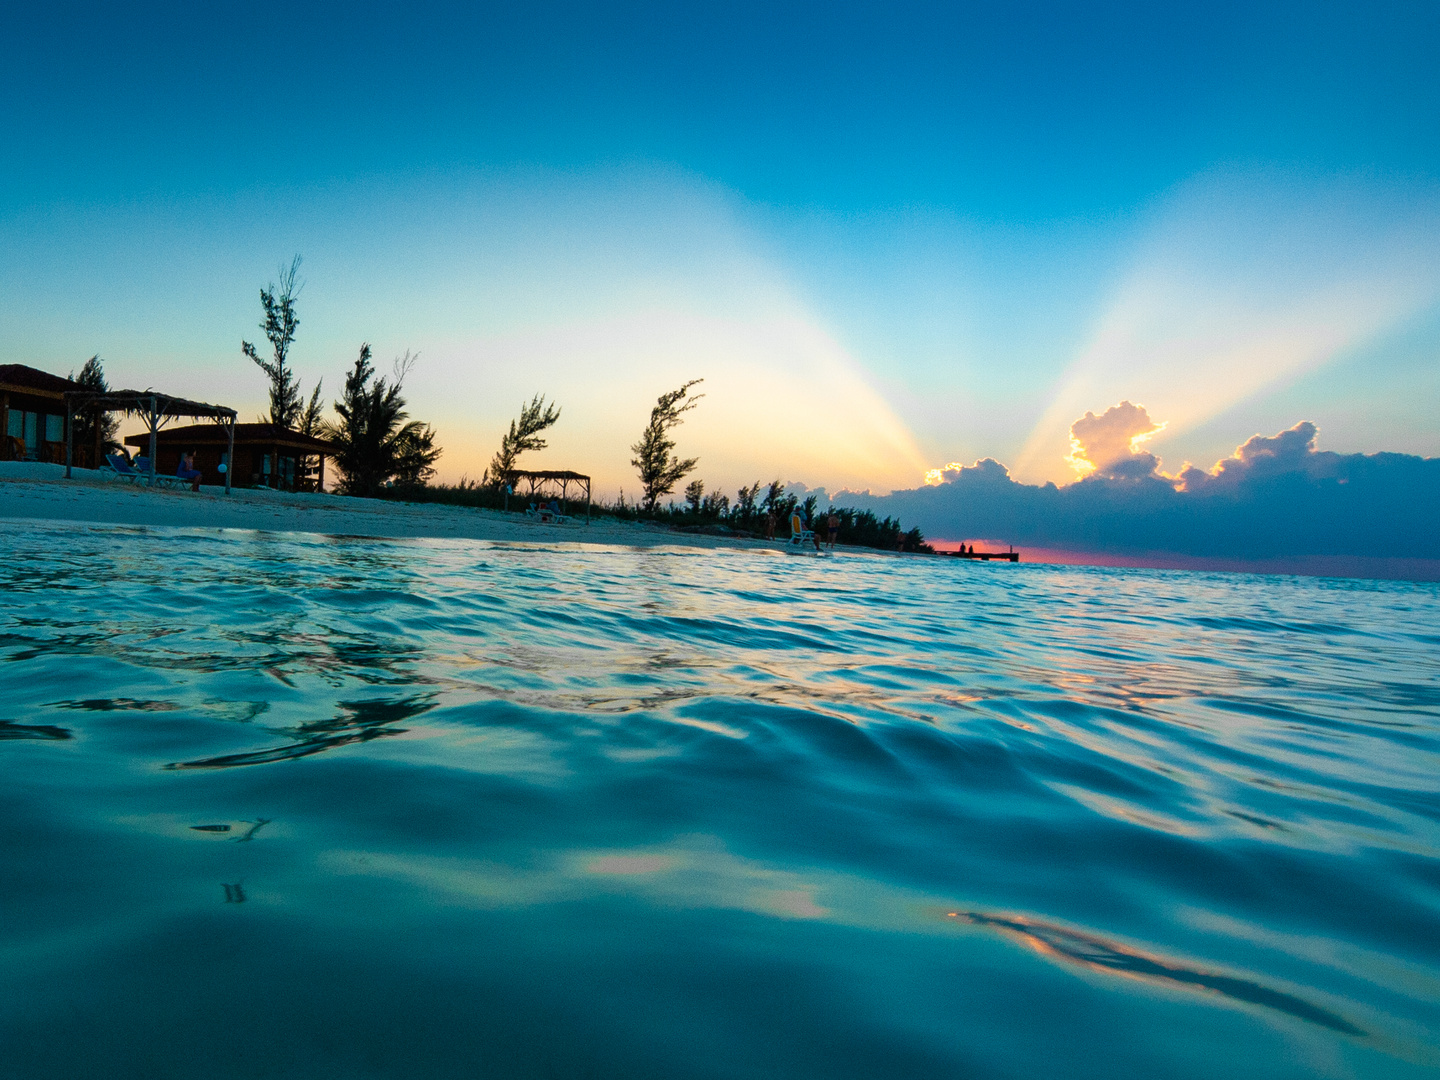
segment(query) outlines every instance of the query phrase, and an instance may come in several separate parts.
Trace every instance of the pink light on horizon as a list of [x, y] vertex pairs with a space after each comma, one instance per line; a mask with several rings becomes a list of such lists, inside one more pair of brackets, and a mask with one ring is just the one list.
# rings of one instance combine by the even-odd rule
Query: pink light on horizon
[[[1440, 581], [1440, 559], [1404, 558], [1381, 556], [1309, 556], [1251, 559], [1200, 557], [1162, 552], [1131, 554], [1100, 553], [1016, 545], [1022, 563], [1049, 565], [1173, 570], [1419, 581]], [[979, 551], [1003, 552], [1010, 549], [1010, 543], [979, 538], [951, 539], [926, 539], [938, 551], [953, 551], [964, 545]]]

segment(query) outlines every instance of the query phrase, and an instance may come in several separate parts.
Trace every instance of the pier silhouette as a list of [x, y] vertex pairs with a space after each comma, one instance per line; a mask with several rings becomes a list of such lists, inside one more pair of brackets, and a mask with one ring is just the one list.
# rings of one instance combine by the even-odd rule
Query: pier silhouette
[[976, 551], [972, 544], [967, 548], [963, 543], [957, 551], [938, 551], [939, 555], [950, 557], [985, 561], [998, 560], [1016, 563], [1020, 562], [1020, 553], [1011, 546], [1009, 550], [1004, 552]]

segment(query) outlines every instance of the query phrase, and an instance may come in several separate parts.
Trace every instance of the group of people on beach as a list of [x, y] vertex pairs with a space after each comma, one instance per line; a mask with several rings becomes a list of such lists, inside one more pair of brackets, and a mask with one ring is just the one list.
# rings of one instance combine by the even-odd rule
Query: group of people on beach
[[[810, 530], [815, 549], [819, 552], [822, 548], [819, 528], [812, 528], [806, 517], [804, 508], [797, 505], [792, 514], [792, 530], [797, 536]], [[827, 545], [831, 550], [835, 549], [841, 520], [831, 508], [824, 524], [828, 535]], [[775, 510], [771, 508], [767, 514], [765, 522], [765, 539], [774, 540], [778, 521]]]

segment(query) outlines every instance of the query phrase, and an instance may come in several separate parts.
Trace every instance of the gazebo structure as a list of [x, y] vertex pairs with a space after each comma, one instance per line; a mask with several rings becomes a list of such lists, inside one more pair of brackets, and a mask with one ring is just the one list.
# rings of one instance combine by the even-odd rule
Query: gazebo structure
[[[559, 498], [562, 503], [569, 501], [568, 488], [571, 483], [576, 484], [577, 492], [574, 498], [577, 502], [582, 489], [586, 500], [586, 518], [589, 523], [591, 508], [591, 477], [576, 472], [564, 470], [536, 471], [515, 470], [505, 474], [506, 483], [514, 489], [516, 494], [525, 497]], [[523, 481], [528, 485], [522, 493], [518, 486]]]
[[[67, 479], [72, 476], [73, 445], [72, 421], [75, 410], [87, 408], [100, 412], [118, 411], [141, 416], [147, 428], [149, 448], [149, 484], [155, 485], [157, 436], [161, 427], [169, 420], [181, 417], [210, 419], [225, 430], [230, 452], [225, 461], [232, 459], [236, 411], [230, 408], [198, 402], [152, 391], [121, 390], [107, 392], [73, 391], [63, 394], [67, 410], [65, 462]], [[231, 471], [227, 466], [223, 479], [227, 495], [231, 489]], [[98, 462], [99, 447], [95, 454]]]

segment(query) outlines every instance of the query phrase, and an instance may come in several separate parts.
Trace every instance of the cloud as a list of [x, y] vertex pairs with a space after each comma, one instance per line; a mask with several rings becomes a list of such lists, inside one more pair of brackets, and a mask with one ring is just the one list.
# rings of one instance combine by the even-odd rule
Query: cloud
[[1179, 478], [1181, 488], [1187, 491], [1237, 491], [1243, 486], [1260, 478], [1296, 473], [1316, 479], [1335, 476], [1344, 460], [1339, 454], [1317, 452], [1315, 445], [1318, 429], [1315, 424], [1305, 421], [1272, 437], [1255, 435], [1237, 449], [1233, 456], [1219, 461], [1208, 473], [1192, 466], [1185, 469]]
[[1152, 422], [1145, 407], [1123, 401], [1098, 417], [1090, 411], [1071, 425], [1071, 453], [1068, 459], [1081, 475], [1138, 477], [1156, 472], [1159, 462], [1152, 454], [1140, 450], [1139, 446], [1166, 426]]
[[944, 469], [941, 484], [879, 495], [840, 491], [835, 500], [897, 517], [934, 538], [991, 538], [1021, 545], [1103, 555], [1148, 556], [1162, 553], [1209, 559], [1270, 560], [1302, 557], [1374, 557], [1421, 560], [1440, 560], [1440, 459], [1390, 453], [1340, 454], [1317, 449], [1318, 428], [1308, 420], [1271, 436], [1256, 435], [1207, 471], [1190, 465], [1173, 478], [1158, 471], [1158, 460], [1123, 443], [1123, 436], [1150, 422], [1143, 408], [1118, 406], [1097, 417], [1090, 413], [1075, 425], [1080, 450], [1096, 468], [1088, 477], [1066, 486], [1018, 483], [1003, 464], [988, 458], [966, 467]]
[[1168, 420], [1163, 440], [1182, 436], [1242, 402], [1379, 339], [1434, 304], [1440, 293], [1440, 218], [1433, 195], [1408, 196], [1356, 181], [1307, 182], [1253, 171], [1223, 170], [1201, 175], [1175, 189], [1141, 220], [1133, 251], [1114, 282], [1087, 338], [1075, 354], [1013, 464], [1026, 479], [1063, 479], [1057, 464], [1064, 455], [1067, 422], [1090, 402], [1134, 394]]

